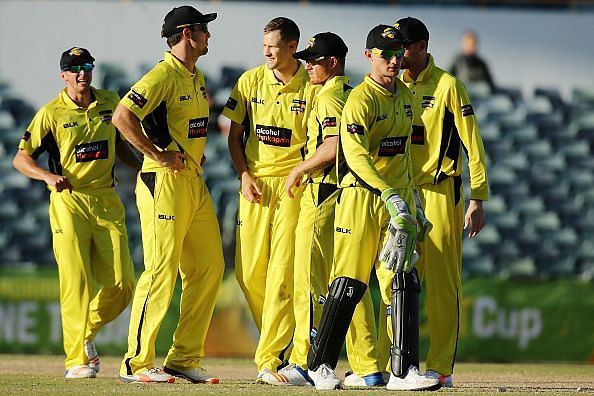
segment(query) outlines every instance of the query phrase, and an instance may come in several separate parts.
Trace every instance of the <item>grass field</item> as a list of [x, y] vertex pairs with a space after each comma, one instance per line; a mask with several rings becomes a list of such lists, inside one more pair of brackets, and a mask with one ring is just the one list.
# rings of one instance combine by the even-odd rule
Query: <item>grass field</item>
[[[15, 355], [0, 355], [0, 395], [27, 394], [78, 394], [83, 395], [117, 393], [123, 395], [182, 393], [186, 395], [197, 394], [255, 394], [278, 395], [320, 394], [329, 392], [317, 392], [312, 388], [294, 388], [259, 385], [253, 384], [257, 369], [249, 359], [206, 359], [203, 364], [210, 372], [218, 374], [221, 378], [221, 383], [217, 385], [198, 385], [179, 379], [173, 384], [123, 384], [117, 378], [120, 360], [116, 357], [103, 357], [99, 376], [95, 379], [67, 380], [63, 378], [63, 358], [59, 356]], [[456, 366], [455, 383], [456, 387], [452, 389], [440, 389], [439, 393], [494, 394], [498, 393], [515, 394], [538, 393], [544, 395], [579, 393], [594, 393], [594, 366], [570, 364], [491, 364], [461, 363]], [[381, 388], [359, 388], [332, 392], [356, 395], [380, 395], [393, 393]], [[346, 367], [346, 362], [340, 362], [337, 372], [341, 377]]]

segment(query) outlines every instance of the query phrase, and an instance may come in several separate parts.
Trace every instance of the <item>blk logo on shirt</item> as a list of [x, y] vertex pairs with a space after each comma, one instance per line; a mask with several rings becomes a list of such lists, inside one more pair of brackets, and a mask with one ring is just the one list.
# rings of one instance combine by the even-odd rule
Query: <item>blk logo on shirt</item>
[[101, 159], [108, 159], [108, 140], [103, 140], [101, 141], [94, 142], [78, 145], [75, 146], [75, 159], [77, 163], [83, 162], [87, 162], [96, 160]]

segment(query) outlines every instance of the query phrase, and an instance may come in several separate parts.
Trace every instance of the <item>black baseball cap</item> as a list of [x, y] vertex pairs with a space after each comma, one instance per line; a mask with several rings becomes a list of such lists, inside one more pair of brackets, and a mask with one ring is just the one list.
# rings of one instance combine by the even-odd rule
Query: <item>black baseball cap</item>
[[401, 34], [394, 26], [386, 25], [381, 24], [375, 27], [370, 31], [367, 37], [366, 44], [366, 49], [371, 49], [375, 48], [383, 50], [385, 49], [389, 49], [398, 43], [402, 43], [403, 42]]
[[92, 64], [95, 60], [87, 49], [79, 47], [72, 47], [62, 53], [60, 60], [60, 69], [64, 71], [73, 66], [79, 66], [88, 63]]
[[293, 54], [293, 57], [297, 59], [301, 59], [306, 61], [322, 57], [331, 56], [335, 56], [339, 58], [345, 58], [348, 51], [347, 47], [343, 40], [336, 34], [331, 32], [326, 32], [324, 33], [319, 33], [310, 38], [306, 48]]
[[418, 19], [411, 17], [407, 17], [401, 19], [397, 21], [394, 25], [401, 33], [405, 44], [416, 42], [422, 40], [429, 41], [429, 33], [427, 28], [423, 22]]
[[186, 27], [202, 23], [209, 23], [217, 18], [217, 13], [203, 14], [193, 7], [185, 5], [185, 6], [175, 7], [165, 16], [161, 33], [161, 37], [167, 38], [182, 31]]

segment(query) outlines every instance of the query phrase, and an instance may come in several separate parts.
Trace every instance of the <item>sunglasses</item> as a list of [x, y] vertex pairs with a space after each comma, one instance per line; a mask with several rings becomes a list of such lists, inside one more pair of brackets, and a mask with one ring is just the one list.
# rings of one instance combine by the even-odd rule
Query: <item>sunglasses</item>
[[198, 30], [206, 34], [207, 32], [208, 34], [208, 27], [206, 23], [195, 23], [190, 24], [185, 24], [176, 26], [176, 28], [183, 28], [188, 27], [195, 26], [199, 29]]
[[90, 63], [86, 63], [82, 65], [80, 65], [70, 66], [64, 69], [64, 71], [70, 71], [68, 72], [78, 73], [82, 71], [89, 72], [93, 70], [94, 69], [94, 65]]
[[378, 55], [384, 59], [389, 61], [390, 60], [395, 57], [398, 59], [402, 58], [404, 55], [405, 50], [404, 48], [400, 48], [395, 50], [387, 49], [382, 50], [375, 48], [374, 48], [370, 50], [373, 54]]

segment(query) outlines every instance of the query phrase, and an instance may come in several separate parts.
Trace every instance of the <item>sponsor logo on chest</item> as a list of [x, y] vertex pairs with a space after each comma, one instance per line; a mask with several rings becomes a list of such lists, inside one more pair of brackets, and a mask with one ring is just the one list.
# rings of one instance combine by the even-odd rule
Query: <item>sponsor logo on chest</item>
[[100, 141], [82, 144], [75, 146], [75, 159], [77, 163], [86, 162], [92, 161], [100, 159], [108, 159], [108, 142], [109, 141], [105, 140]]
[[433, 108], [435, 103], [435, 97], [433, 96], [424, 95], [422, 98], [422, 107], [425, 108]]
[[258, 140], [265, 144], [274, 146], [285, 147], [289, 147], [291, 143], [292, 132], [290, 129], [273, 126], [269, 126], [257, 124], [255, 132]]
[[305, 100], [293, 99], [292, 104], [290, 108], [290, 111], [296, 113], [296, 114], [300, 114], [305, 112], [306, 105], [306, 101]]
[[192, 139], [193, 138], [201, 138], [207, 136], [208, 117], [201, 118], [189, 119], [188, 138]]
[[380, 145], [379, 149], [378, 156], [383, 157], [393, 157], [399, 154], [404, 154], [406, 146], [406, 142], [407, 138], [405, 135], [400, 137], [390, 137], [382, 139]]
[[72, 122], [64, 123], [63, 126], [64, 129], [66, 129], [74, 127], [79, 126], [78, 121], [74, 121]]

